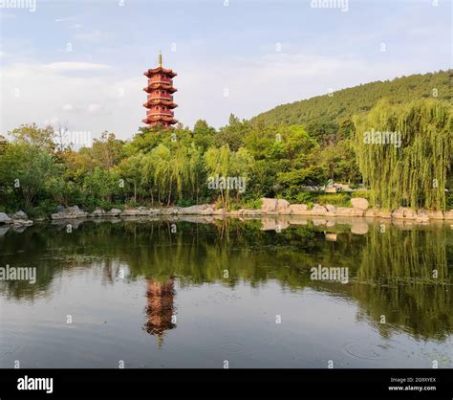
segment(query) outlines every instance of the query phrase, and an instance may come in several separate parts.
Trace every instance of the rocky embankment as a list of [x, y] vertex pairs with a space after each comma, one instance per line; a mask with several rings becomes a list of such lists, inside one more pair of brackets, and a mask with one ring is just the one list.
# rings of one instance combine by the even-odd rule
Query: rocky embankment
[[[323, 217], [358, 217], [392, 219], [414, 221], [418, 223], [428, 223], [432, 220], [453, 220], [453, 210], [443, 211], [415, 210], [408, 208], [399, 208], [395, 210], [387, 210], [370, 208], [367, 200], [363, 198], [351, 198], [351, 207], [337, 207], [333, 205], [324, 205], [316, 204], [311, 207], [305, 204], [291, 204], [287, 201], [282, 199], [263, 198], [261, 209], [241, 209], [233, 211], [228, 211], [224, 209], [216, 209], [215, 205], [209, 204], [196, 205], [188, 207], [147, 208], [141, 207], [122, 210], [115, 208], [108, 211], [98, 208], [91, 213], [82, 210], [77, 206], [67, 207], [59, 206], [56, 213], [50, 215], [50, 220], [63, 220], [97, 218], [113, 218], [146, 217], [170, 215], [174, 216], [181, 215], [243, 217], [260, 217], [284, 215]], [[0, 224], [11, 225], [19, 227], [29, 226], [33, 223], [23, 211], [19, 211], [12, 215], [0, 212]]]
[[12, 225], [18, 227], [24, 227], [33, 225], [33, 221], [29, 219], [26, 213], [22, 211], [18, 211], [10, 216], [3, 212], [0, 212], [0, 225], [4, 224], [5, 225]]

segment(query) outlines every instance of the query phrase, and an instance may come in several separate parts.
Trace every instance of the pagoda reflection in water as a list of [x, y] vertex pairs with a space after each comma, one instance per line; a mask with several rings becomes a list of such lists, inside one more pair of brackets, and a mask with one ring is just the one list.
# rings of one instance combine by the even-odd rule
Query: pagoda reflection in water
[[163, 342], [163, 337], [166, 331], [176, 327], [174, 313], [174, 298], [175, 294], [174, 285], [174, 278], [172, 277], [166, 281], [160, 281], [151, 278], [147, 280], [147, 305], [146, 307], [147, 321], [145, 325], [145, 329], [148, 333], [157, 337], [159, 345]]

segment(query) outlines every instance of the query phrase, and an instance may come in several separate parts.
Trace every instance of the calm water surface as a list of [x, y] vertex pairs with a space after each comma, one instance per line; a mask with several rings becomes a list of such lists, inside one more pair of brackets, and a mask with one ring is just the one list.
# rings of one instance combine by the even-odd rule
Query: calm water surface
[[[323, 368], [332, 360], [335, 368], [430, 367], [435, 359], [440, 368], [453, 368], [453, 229], [449, 224], [434, 224], [425, 226], [370, 223], [363, 220], [335, 221], [292, 219], [286, 220], [218, 221], [213, 223], [195, 218], [191, 221], [100, 221], [75, 224], [69, 234], [64, 224], [37, 225], [20, 232], [0, 226], [0, 266], [36, 267], [37, 282], [0, 281], [0, 368], [11, 368], [18, 359], [22, 368], [47, 367], [118, 367], [122, 361], [126, 367], [192, 367], [223, 368], [226, 359], [230, 367], [300, 367]], [[348, 273], [348, 283], [312, 279], [310, 269], [319, 266], [344, 268]]]

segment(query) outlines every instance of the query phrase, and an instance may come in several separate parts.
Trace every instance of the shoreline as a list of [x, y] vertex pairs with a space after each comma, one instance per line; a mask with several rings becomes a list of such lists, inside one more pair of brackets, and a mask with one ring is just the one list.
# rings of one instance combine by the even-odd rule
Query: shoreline
[[367, 200], [363, 198], [355, 198], [351, 199], [352, 207], [337, 207], [329, 204], [325, 205], [315, 204], [311, 207], [306, 204], [290, 204], [287, 200], [279, 199], [261, 198], [262, 205], [260, 209], [242, 209], [230, 211], [221, 208], [217, 210], [214, 204], [204, 204], [187, 207], [175, 207], [175, 206], [156, 208], [141, 207], [124, 209], [114, 208], [107, 211], [97, 207], [93, 212], [89, 213], [75, 206], [65, 208], [60, 206], [58, 212], [52, 214], [46, 218], [40, 218], [30, 219], [22, 210], [10, 215], [0, 212], [0, 226], [28, 227], [37, 222], [52, 222], [76, 220], [80, 221], [89, 220], [128, 220], [137, 218], [142, 219], [146, 217], [210, 217], [214, 219], [232, 218], [247, 219], [258, 219], [286, 217], [298, 217], [321, 220], [329, 219], [334, 221], [338, 219], [350, 219], [371, 221], [376, 220], [414, 223], [424, 225], [442, 221], [446, 222], [453, 221], [453, 210], [441, 211], [417, 210], [401, 207], [393, 211], [376, 208], [370, 208]]

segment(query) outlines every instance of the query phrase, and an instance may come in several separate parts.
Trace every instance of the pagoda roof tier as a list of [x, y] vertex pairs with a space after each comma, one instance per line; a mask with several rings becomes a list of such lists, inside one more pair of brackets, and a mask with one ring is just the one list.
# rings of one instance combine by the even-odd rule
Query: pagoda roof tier
[[165, 106], [170, 109], [176, 108], [177, 106], [177, 104], [167, 100], [155, 99], [151, 99], [142, 105], [146, 108], [150, 108], [156, 105], [161, 105]]
[[149, 78], [154, 75], [161, 73], [170, 77], [174, 77], [178, 75], [170, 69], [167, 69], [160, 66], [157, 67], [152, 69], [149, 69], [143, 74]]
[[166, 119], [170, 118], [170, 119], [174, 118], [174, 114], [170, 111], [168, 113], [164, 113], [160, 111], [158, 112], [154, 112], [150, 110], [149, 110], [147, 114], [147, 118], [161, 118]]
[[174, 124], [178, 122], [177, 120], [173, 119], [166, 119], [158, 118], [154, 119], [146, 118], [141, 121], [145, 123], [146, 124], [157, 124], [161, 123], [166, 124]]
[[162, 89], [171, 93], [173, 93], [177, 91], [177, 89], [171, 86], [159, 84], [155, 85], [156, 84], [150, 84], [150, 85], [142, 89], [146, 92], [149, 93], [150, 93], [155, 90]]

